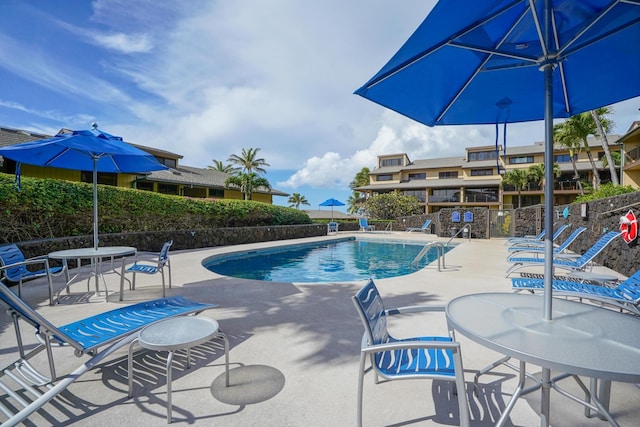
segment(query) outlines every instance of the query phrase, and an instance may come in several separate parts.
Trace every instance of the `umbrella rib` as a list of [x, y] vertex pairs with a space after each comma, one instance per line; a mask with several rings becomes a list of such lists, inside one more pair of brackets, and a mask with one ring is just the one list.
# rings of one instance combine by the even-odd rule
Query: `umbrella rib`
[[365, 87], [367, 90], [400, 72], [433, 53], [441, 48], [450, 44], [452, 40], [462, 36], [472, 31], [514, 7], [520, 4], [521, 0], [513, 0], [512, 2], [484, 19], [473, 23], [467, 27], [454, 34], [446, 40], [441, 41], [428, 50], [419, 53], [410, 58], [370, 81]]
[[[559, 51], [559, 54], [561, 54], [571, 46], [575, 42], [586, 32], [590, 29], [616, 6], [621, 1], [617, 0], [614, 0], [609, 6], [592, 19], [592, 21], [579, 32], [572, 37], [563, 47], [558, 47]], [[606, 33], [586, 44], [583, 47], [587, 46], [598, 41], [612, 33], [619, 31], [620, 27], [610, 32]]]
[[[565, 108], [565, 112], [569, 113], [570, 109], [569, 97], [568, 92], [568, 88], [566, 82], [564, 67], [562, 63], [558, 62], [560, 77]], [[552, 13], [551, 19], [551, 23], [553, 30], [553, 36], [556, 49], [560, 50], [560, 41], [558, 36], [557, 25], [554, 15]]]
[[52, 163], [65, 154], [72, 149], [68, 148], [65, 148], [64, 150], [58, 153], [54, 156], [45, 162], [43, 164], [46, 166], [50, 165]]
[[487, 55], [471, 74], [461, 87], [445, 106], [438, 115], [435, 122], [439, 122], [442, 118], [457, 100], [464, 92], [469, 85], [493, 56], [495, 54], [500, 54], [496, 51], [504, 42], [506, 40], [517, 25], [523, 19], [527, 12], [526, 8], [510, 27], [510, 30], [506, 32], [501, 39], [492, 50], [486, 50]]

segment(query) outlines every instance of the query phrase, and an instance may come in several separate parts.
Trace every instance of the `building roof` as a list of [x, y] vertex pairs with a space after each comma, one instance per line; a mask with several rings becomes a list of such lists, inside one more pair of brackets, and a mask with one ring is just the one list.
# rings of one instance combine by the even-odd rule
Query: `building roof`
[[[178, 168], [142, 174], [148, 181], [173, 183], [184, 185], [193, 185], [202, 186], [210, 188], [225, 188], [225, 181], [229, 176], [229, 174], [206, 168], [200, 168], [178, 164]], [[6, 146], [53, 137], [54, 136], [5, 127], [0, 127], [0, 146]], [[164, 150], [127, 142], [129, 144], [158, 157], [170, 158], [178, 160], [184, 157], [179, 154]], [[279, 196], [289, 196], [289, 194], [276, 189], [268, 190], [264, 188], [260, 188], [254, 192], [269, 194]], [[71, 130], [64, 128], [58, 133], [68, 133], [72, 132]]]

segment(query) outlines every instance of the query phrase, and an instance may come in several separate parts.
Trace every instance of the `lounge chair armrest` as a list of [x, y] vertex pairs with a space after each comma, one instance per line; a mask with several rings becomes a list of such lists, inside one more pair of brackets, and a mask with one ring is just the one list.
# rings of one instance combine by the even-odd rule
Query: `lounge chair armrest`
[[387, 309], [385, 314], [390, 315], [403, 314], [425, 312], [445, 312], [445, 306], [438, 306], [435, 305], [431, 306], [409, 306]]

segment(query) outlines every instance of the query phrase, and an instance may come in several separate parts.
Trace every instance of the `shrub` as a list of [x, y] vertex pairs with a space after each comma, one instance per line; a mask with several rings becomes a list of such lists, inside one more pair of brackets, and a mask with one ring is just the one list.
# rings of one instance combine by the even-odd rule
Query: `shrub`
[[[252, 201], [232, 200], [195, 199], [161, 194], [138, 190], [98, 185], [98, 199], [99, 233], [110, 233], [195, 229], [206, 228], [304, 224], [312, 224], [307, 214], [300, 210]], [[38, 178], [22, 177], [20, 191], [14, 188], [14, 176], [0, 173], [0, 229], [2, 241], [9, 242], [83, 235], [90, 235], [93, 230], [93, 184]]]
[[629, 185], [624, 186], [622, 185], [616, 185], [612, 183], [607, 183], [600, 186], [599, 190], [577, 197], [574, 203], [579, 203], [611, 197], [634, 192], [638, 191]]

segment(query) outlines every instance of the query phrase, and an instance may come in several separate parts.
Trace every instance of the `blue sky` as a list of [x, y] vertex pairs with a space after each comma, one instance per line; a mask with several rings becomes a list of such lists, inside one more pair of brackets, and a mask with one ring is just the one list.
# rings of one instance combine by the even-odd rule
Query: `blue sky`
[[[157, 147], [183, 155], [182, 164], [205, 167], [247, 148], [261, 148], [260, 154], [270, 165], [267, 178], [277, 190], [305, 195], [313, 209], [330, 196], [346, 202], [351, 193], [347, 186], [362, 167], [374, 168], [377, 155], [406, 152], [413, 159], [462, 155], [465, 145], [493, 145], [495, 136], [493, 126], [459, 126], [428, 128], [352, 94], [354, 90], [376, 73], [410, 35], [432, 8], [435, 0], [327, 0], [312, 2], [296, 0], [189, 1], [125, 0], [1, 0], [0, 13], [0, 126], [54, 134], [61, 128], [88, 129], [96, 121], [102, 130], [121, 136], [128, 142]], [[542, 122], [509, 126], [509, 145], [527, 145], [543, 140]], [[614, 106], [615, 133], [624, 134], [634, 120], [640, 120], [638, 98]], [[287, 205], [286, 198], [275, 197], [275, 204]]]

